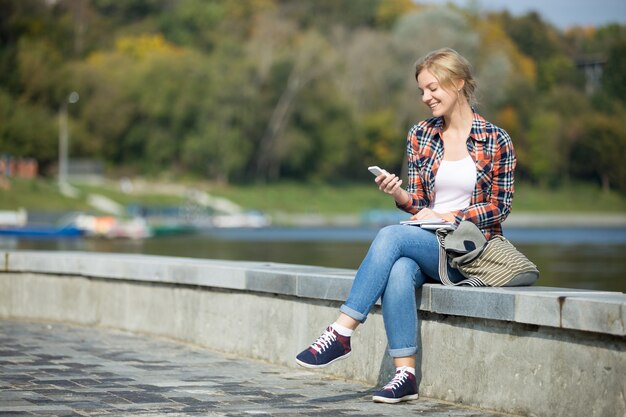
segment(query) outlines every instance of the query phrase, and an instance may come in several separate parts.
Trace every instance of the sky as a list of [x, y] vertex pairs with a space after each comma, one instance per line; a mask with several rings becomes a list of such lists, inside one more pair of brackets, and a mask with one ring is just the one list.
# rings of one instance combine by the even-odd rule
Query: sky
[[610, 23], [617, 23], [626, 24], [626, 0], [425, 0], [419, 2], [440, 4], [453, 3], [464, 7], [471, 3], [477, 3], [484, 10], [499, 10], [508, 9], [511, 14], [516, 15], [524, 14], [532, 10], [539, 12], [544, 20], [551, 23], [562, 30], [574, 25], [585, 26], [598, 26]]

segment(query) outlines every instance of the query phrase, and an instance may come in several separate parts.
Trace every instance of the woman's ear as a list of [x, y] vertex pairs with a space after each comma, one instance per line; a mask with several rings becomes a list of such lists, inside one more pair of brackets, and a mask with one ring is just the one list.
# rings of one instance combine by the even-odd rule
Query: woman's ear
[[460, 92], [463, 88], [465, 83], [466, 82], [462, 79], [455, 81], [455, 85], [458, 92]]

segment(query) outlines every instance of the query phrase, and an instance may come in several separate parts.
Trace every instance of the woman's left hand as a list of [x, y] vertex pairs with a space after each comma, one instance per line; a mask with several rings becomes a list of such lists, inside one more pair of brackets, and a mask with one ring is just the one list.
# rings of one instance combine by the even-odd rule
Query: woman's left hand
[[421, 220], [434, 219], [438, 219], [442, 217], [439, 214], [428, 208], [423, 208], [417, 213], [411, 217], [411, 220]]
[[432, 210], [428, 208], [424, 208], [416, 214], [411, 217], [411, 220], [416, 220], [439, 219], [443, 219], [447, 221], [454, 222], [455, 220], [453, 213], [439, 213]]

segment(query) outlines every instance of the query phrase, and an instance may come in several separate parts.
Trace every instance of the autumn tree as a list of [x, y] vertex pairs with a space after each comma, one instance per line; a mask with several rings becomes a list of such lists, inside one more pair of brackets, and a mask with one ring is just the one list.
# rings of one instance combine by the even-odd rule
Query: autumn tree
[[[626, 191], [626, 166], [623, 162], [623, 157], [626, 153], [626, 130], [620, 118], [611, 115], [595, 113], [586, 117], [583, 124], [585, 140], [576, 151], [577, 168], [583, 173], [595, 176], [601, 182], [603, 190], [617, 189], [623, 192]], [[621, 117], [626, 116], [626, 112], [622, 108], [620, 112]]]

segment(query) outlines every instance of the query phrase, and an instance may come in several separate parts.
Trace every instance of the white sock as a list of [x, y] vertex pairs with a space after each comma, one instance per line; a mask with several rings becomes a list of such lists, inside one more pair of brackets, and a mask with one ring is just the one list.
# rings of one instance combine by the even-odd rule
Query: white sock
[[396, 372], [403, 369], [415, 376], [415, 368], [406, 366], [401, 366], [403, 367], [398, 367], [396, 368]]
[[336, 322], [331, 325], [331, 326], [337, 333], [343, 336], [347, 337], [351, 337], [353, 330], [344, 326], [341, 325]]

